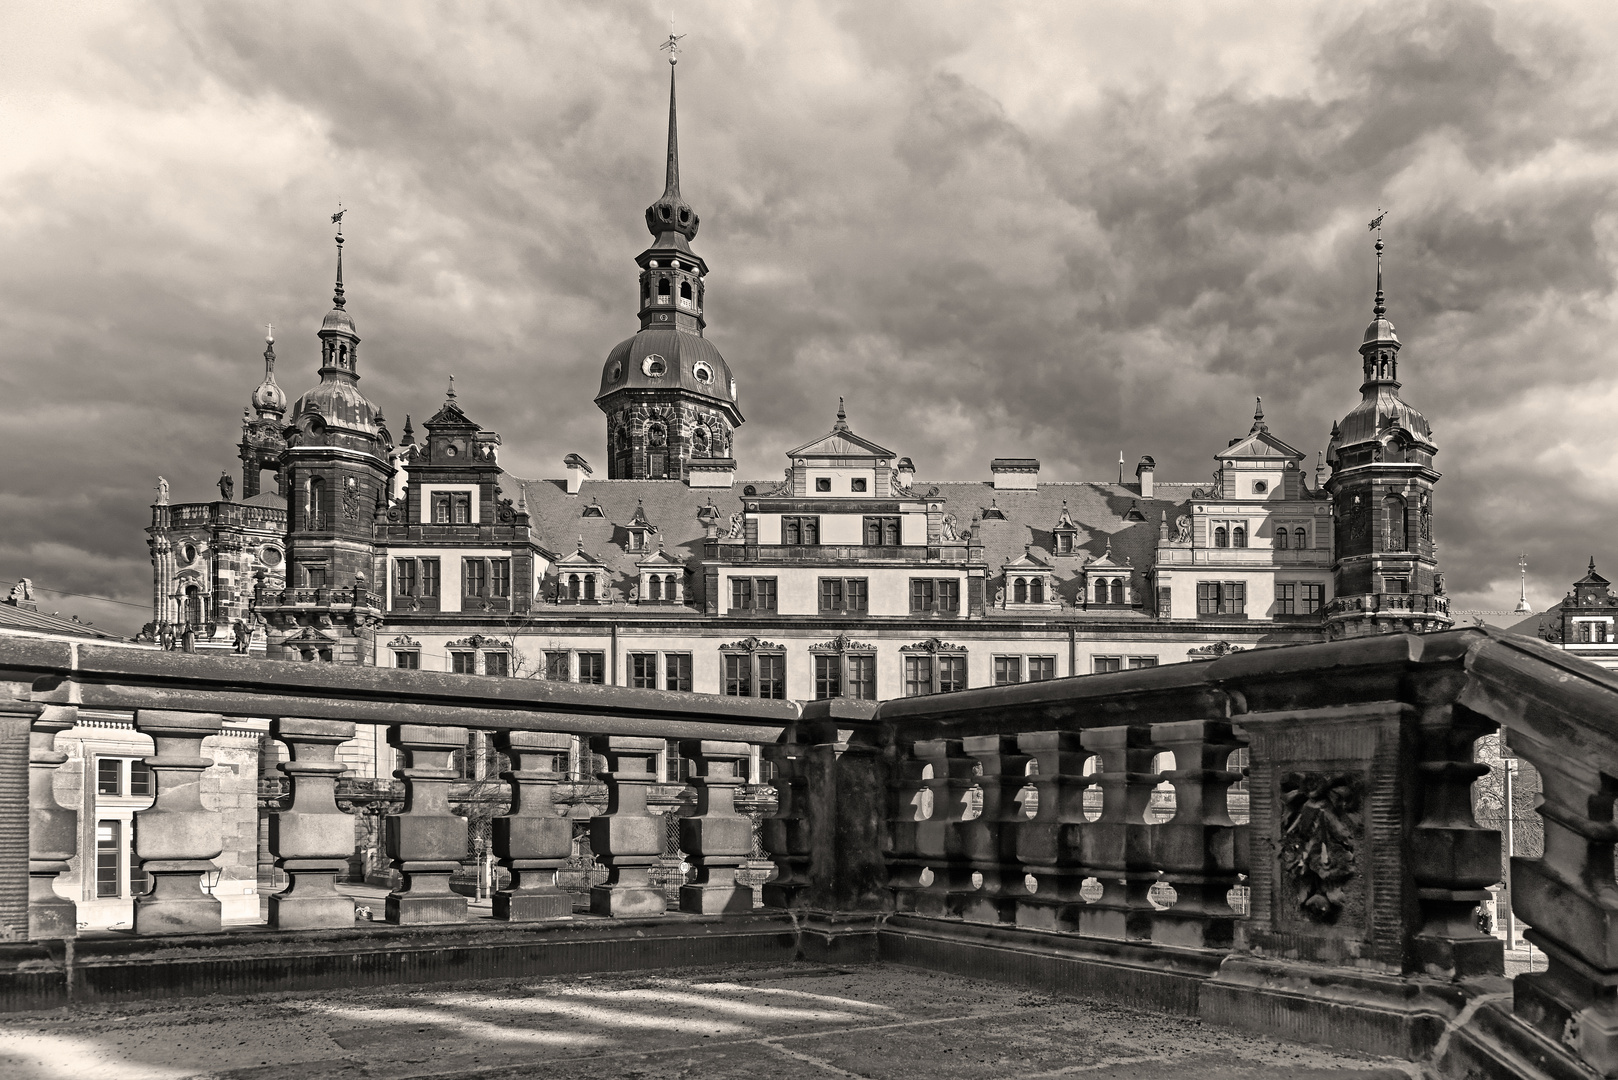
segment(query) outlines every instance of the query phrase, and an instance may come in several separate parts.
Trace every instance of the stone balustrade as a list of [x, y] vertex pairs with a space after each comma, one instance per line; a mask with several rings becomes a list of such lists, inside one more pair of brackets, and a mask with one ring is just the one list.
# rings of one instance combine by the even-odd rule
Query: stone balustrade
[[[72, 905], [52, 884], [75, 854], [75, 813], [54, 800], [55, 739], [81, 708], [126, 709], [153, 742], [154, 805], [136, 815], [135, 849], [153, 885], [137, 902], [131, 941], [185, 935], [185, 964], [252, 943], [254, 934], [349, 933], [336, 956], [372, 948], [364, 971], [443, 970], [524, 971], [544, 949], [610, 967], [764, 955], [855, 962], [876, 959], [1070, 989], [1241, 1028], [1425, 1061], [1434, 1076], [1618, 1076], [1618, 824], [1618, 677], [1531, 640], [1478, 629], [1236, 653], [1207, 662], [881, 702], [776, 702], [594, 686], [304, 664], [254, 663], [0, 637], [0, 677], [14, 692], [0, 712], [0, 739], [25, 736], [30, 844], [9, 866], [27, 864], [29, 937], [43, 943], [73, 935]], [[219, 906], [202, 886], [221, 845], [200, 787], [208, 740], [227, 717], [260, 717], [288, 750], [268, 843], [290, 886], [270, 899], [267, 928], [219, 935]], [[1478, 928], [1475, 912], [1501, 878], [1500, 838], [1474, 818], [1478, 741], [1496, 732], [1544, 777], [1545, 855], [1513, 862], [1514, 907], [1548, 967], [1505, 983], [1501, 942]], [[399, 757], [403, 802], [387, 805], [386, 851], [401, 879], [380, 926], [354, 925], [353, 902], [334, 885], [354, 836], [335, 748], [361, 723], [382, 725]], [[468, 858], [468, 821], [451, 797], [457, 758], [477, 731], [508, 761], [489, 850], [511, 876], [480, 920], [448, 883]], [[593, 850], [608, 874], [579, 913], [554, 878], [571, 853], [572, 825], [555, 799], [573, 747], [586, 746], [607, 802], [588, 824]], [[672, 909], [651, 876], [671, 824], [647, 806], [671, 740], [689, 765], [677, 836], [691, 870]], [[735, 809], [754, 745], [772, 765], [776, 804], [761, 833], [778, 873], [759, 891], [738, 883], [753, 844], [751, 821]], [[51, 953], [8, 967], [0, 945], [0, 1001], [37, 1000]], [[126, 947], [65, 982], [139, 992], [114, 974]], [[309, 937], [309, 981], [329, 976], [334, 938]], [[402, 947], [363, 938], [388, 931], [433, 934]], [[1232, 786], [1244, 783], [1243, 823], [1231, 815]], [[289, 988], [289, 960], [268, 983]], [[473, 921], [480, 936], [452, 936]]]

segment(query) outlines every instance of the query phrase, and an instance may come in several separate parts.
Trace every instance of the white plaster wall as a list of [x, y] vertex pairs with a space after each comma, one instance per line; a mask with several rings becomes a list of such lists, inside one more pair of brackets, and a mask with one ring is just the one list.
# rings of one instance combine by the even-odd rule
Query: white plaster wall
[[753, 516], [757, 522], [758, 532], [758, 544], [779, 545], [782, 541], [782, 520], [780, 514], [757, 514]]
[[863, 544], [863, 515], [823, 514], [820, 518], [821, 544], [855, 546]]
[[432, 497], [435, 493], [457, 493], [470, 495], [470, 511], [471, 523], [480, 523], [478, 490], [476, 485], [456, 484], [422, 484], [420, 488], [421, 494], [416, 524], [430, 524]]
[[[822, 498], [871, 498], [875, 491], [875, 470], [870, 468], [807, 468], [806, 471], [808, 494]], [[820, 492], [816, 490], [815, 480], [821, 478], [831, 478], [831, 492]], [[866, 480], [867, 491], [863, 492], [852, 491], [851, 479], [862, 478]]]
[[923, 514], [906, 514], [901, 517], [901, 543], [905, 545], [919, 546], [927, 544], [927, 516]]

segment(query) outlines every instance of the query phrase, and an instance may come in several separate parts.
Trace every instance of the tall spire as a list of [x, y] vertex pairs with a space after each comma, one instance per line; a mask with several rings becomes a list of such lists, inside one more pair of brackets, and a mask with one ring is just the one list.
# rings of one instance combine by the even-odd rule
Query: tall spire
[[335, 238], [337, 246], [337, 263], [333, 302], [335, 308], [340, 310], [345, 309], [345, 300], [342, 267], [342, 255], [344, 238], [339, 230]]
[[659, 245], [668, 244], [684, 248], [684, 244], [669, 234], [675, 234], [688, 241], [694, 238], [698, 228], [698, 216], [680, 195], [679, 176], [675, 67], [678, 61], [679, 40], [683, 35], [671, 35], [659, 48], [669, 53], [670, 74], [669, 117], [665, 192], [646, 211], [647, 228], [659, 241]]

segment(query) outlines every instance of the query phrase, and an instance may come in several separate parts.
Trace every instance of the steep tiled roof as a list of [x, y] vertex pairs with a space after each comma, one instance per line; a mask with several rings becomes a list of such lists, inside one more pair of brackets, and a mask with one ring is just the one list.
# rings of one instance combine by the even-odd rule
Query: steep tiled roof
[[0, 631], [10, 629], [97, 639], [123, 640], [120, 636], [97, 629], [89, 625], [57, 616], [29, 610], [9, 603], [0, 602]]

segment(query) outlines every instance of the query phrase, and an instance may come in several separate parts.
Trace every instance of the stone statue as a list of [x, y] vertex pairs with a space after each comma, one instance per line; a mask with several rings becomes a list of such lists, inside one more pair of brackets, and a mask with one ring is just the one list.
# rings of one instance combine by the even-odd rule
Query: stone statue
[[728, 534], [728, 538], [742, 538], [744, 531], [744, 517], [741, 511], [737, 511], [732, 513], [730, 520], [730, 530]]
[[1000, 587], [996, 589], [994, 602], [997, 607], [1004, 607], [1005, 596], [1006, 594], [1004, 587]]
[[169, 483], [161, 474], [158, 478], [157, 491], [158, 493], [156, 501], [158, 505], [168, 505], [169, 501]]
[[1445, 581], [1443, 573], [1435, 573], [1434, 578], [1434, 591], [1435, 595], [1441, 596], [1445, 595]]
[[941, 531], [942, 539], [948, 541], [956, 541], [962, 538], [957, 534], [957, 518], [952, 514], [947, 514], [942, 518]]
[[1191, 541], [1192, 527], [1192, 520], [1190, 516], [1182, 514], [1176, 518], [1176, 532], [1173, 540], [1178, 543], [1186, 543]]
[[235, 620], [232, 627], [233, 631], [233, 652], [239, 655], [246, 655], [249, 651], [252, 635], [252, 629], [244, 622], [240, 620]]
[[228, 502], [233, 500], [234, 481], [228, 472], [222, 472], [217, 484], [223, 500]]

